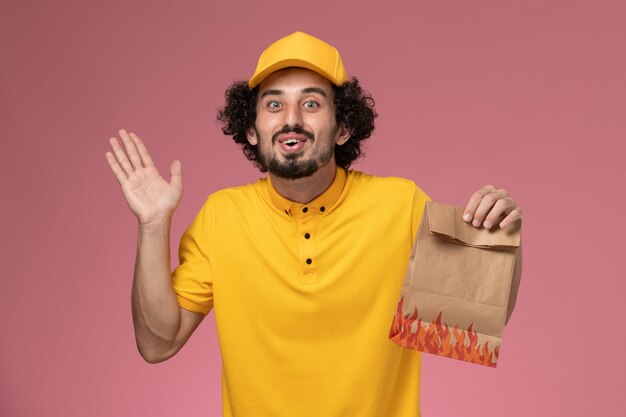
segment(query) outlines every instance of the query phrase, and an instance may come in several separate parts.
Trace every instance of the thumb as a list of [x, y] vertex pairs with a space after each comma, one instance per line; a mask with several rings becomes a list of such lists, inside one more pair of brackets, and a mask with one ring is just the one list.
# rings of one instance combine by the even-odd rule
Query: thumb
[[182, 187], [182, 165], [180, 161], [178, 160], [174, 160], [170, 168], [171, 178], [171, 184], [176, 184]]

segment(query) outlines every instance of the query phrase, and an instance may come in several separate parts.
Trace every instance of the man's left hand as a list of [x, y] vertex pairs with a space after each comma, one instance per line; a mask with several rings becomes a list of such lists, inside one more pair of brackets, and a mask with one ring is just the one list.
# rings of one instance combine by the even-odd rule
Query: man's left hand
[[497, 189], [490, 185], [486, 185], [472, 195], [466, 207], [463, 217], [464, 220], [476, 227], [482, 226], [486, 228], [490, 228], [496, 224], [501, 228], [505, 228], [522, 218], [522, 213], [516, 202], [509, 196], [506, 190], [502, 189]]

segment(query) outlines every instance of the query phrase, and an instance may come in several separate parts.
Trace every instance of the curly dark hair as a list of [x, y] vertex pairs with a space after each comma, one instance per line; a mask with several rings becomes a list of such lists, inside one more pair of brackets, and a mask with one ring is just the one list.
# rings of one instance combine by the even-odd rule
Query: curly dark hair
[[[374, 109], [375, 101], [368, 92], [362, 89], [357, 78], [353, 78], [339, 86], [332, 84], [337, 125], [343, 124], [350, 133], [350, 139], [342, 145], [335, 145], [335, 157], [337, 165], [343, 168], [349, 168], [352, 163], [362, 155], [361, 142], [370, 137], [375, 127], [374, 120], [378, 115]], [[267, 168], [259, 158], [258, 147], [249, 143], [246, 134], [247, 130], [254, 126], [256, 118], [256, 105], [258, 86], [251, 89], [246, 81], [237, 81], [230, 85], [225, 93], [225, 106], [218, 110], [217, 119], [223, 123], [222, 132], [226, 135], [232, 136], [235, 143], [240, 144], [246, 158], [254, 163], [262, 172], [266, 172]]]

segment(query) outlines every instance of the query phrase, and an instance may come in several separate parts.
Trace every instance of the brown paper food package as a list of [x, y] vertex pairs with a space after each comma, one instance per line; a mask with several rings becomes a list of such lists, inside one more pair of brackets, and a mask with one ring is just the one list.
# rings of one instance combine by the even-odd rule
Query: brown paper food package
[[428, 201], [416, 237], [389, 337], [395, 343], [403, 347], [478, 364], [496, 367], [508, 308], [512, 308], [516, 297], [521, 265], [521, 255], [519, 251], [521, 239], [521, 220], [503, 230], [496, 226], [492, 229], [477, 228], [462, 220], [463, 208]]

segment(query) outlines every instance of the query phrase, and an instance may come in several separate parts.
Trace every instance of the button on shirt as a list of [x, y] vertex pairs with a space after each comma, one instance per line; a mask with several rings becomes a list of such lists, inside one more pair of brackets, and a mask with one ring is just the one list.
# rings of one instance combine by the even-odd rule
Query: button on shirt
[[332, 211], [326, 211], [326, 207], [331, 208], [338, 200], [345, 186], [347, 173], [342, 168], [336, 171], [335, 177], [329, 188], [319, 196], [310, 202], [305, 204], [294, 202], [280, 195], [271, 184], [271, 179], [267, 179], [268, 184], [266, 188], [272, 204], [280, 210], [284, 211], [285, 215], [290, 217], [296, 225], [298, 232], [303, 238], [298, 240], [300, 257], [302, 262], [302, 282], [314, 283], [317, 282], [316, 270], [316, 239], [317, 235], [316, 231], [319, 223], [322, 216], [327, 215]]

